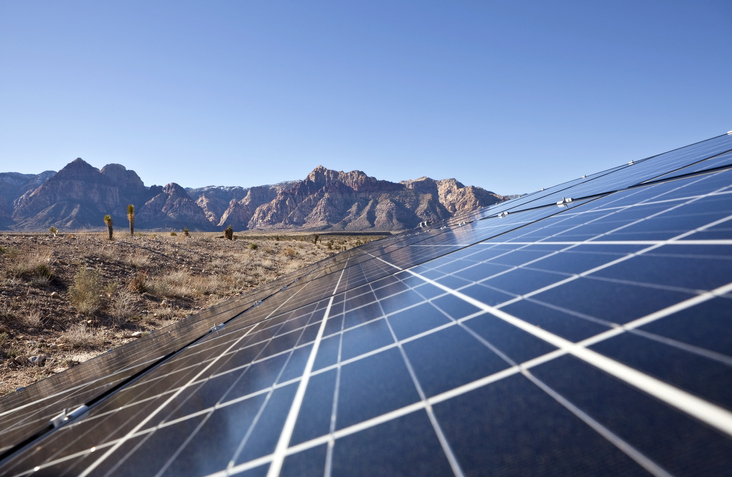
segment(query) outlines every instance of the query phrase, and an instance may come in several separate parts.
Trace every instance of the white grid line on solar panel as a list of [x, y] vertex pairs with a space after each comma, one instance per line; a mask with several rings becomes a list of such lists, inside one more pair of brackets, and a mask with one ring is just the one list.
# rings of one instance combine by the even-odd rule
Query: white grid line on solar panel
[[[567, 353], [563, 350], [558, 350], [540, 357], [533, 359], [519, 365], [483, 378], [477, 381], [459, 387], [431, 398], [430, 402], [434, 404], [451, 398], [521, 371], [543, 363]], [[334, 438], [339, 438], [405, 414], [423, 408], [419, 405], [411, 405], [339, 431]], [[656, 315], [637, 320], [636, 326], [640, 326], [654, 319], [658, 319], [661, 315], [666, 316], [679, 310], [682, 305], [686, 307], [691, 306], [691, 300], [686, 304], [680, 304], [657, 313]], [[322, 438], [300, 444], [288, 450], [288, 455], [321, 444]], [[235, 466], [234, 470], [238, 472], [252, 467], [249, 463]], [[256, 459], [256, 464], [266, 463], [271, 456]], [[263, 393], [268, 391], [263, 390], [251, 395], [240, 397], [237, 401], [246, 399], [254, 395]], [[190, 414], [175, 421], [176, 422], [193, 416]], [[401, 341], [404, 343], [411, 341], [419, 336]], [[370, 355], [383, 351], [383, 348], [373, 351]], [[471, 315], [459, 321], [466, 321], [475, 315]], [[160, 424], [164, 427], [174, 422]], [[352, 362], [364, 356], [347, 361]], [[725, 293], [725, 290], [721, 290], [716, 293]], [[205, 410], [195, 414], [198, 415], [207, 411]], [[234, 401], [223, 404], [231, 405]], [[150, 431], [146, 430], [139, 434], [143, 434]], [[604, 335], [605, 340], [610, 336]], [[700, 297], [695, 300], [700, 300], [704, 297]], [[427, 332], [420, 336], [432, 333]], [[58, 461], [44, 465], [54, 464]], [[345, 362], [340, 365], [349, 364]]]
[[[416, 389], [433, 428], [453, 472], [456, 477], [463, 477], [464, 473], [461, 468], [455, 455], [436, 417], [413, 368], [411, 363], [408, 358], [388, 319], [384, 319], [387, 325], [392, 338], [394, 341], [407, 368], [413, 383]], [[382, 305], [381, 300], [377, 300], [378, 305], [381, 310], [382, 315], [387, 315]]]
[[[708, 225], [679, 235], [671, 239], [661, 241], [657, 241], [651, 245], [641, 250], [626, 255], [613, 261], [611, 261], [587, 271], [578, 274], [574, 274], [564, 279], [543, 287], [521, 295], [514, 299], [501, 304], [501, 306], [506, 306], [522, 298], [528, 298], [573, 281], [579, 279], [630, 259], [657, 249], [663, 246], [673, 244], [692, 234], [729, 221], [732, 217], [729, 217], [715, 221]], [[590, 242], [592, 238], [586, 242], [579, 242], [557, 252], [552, 253], [551, 255], [570, 250], [576, 247]], [[539, 261], [547, 257], [542, 257], [512, 268], [507, 271], [511, 271]], [[476, 282], [479, 283], [503, 274], [508, 272], [501, 272], [497, 274]]]
[[[337, 291], [348, 263], [347, 262], [334, 288], [324, 315], [318, 330], [318, 334], [315, 340], [309, 356], [294, 398], [273, 455], [273, 460], [267, 476], [274, 476], [279, 475], [285, 456], [285, 452], [289, 445], [294, 429], [295, 423], [299, 413], [318, 349], [323, 336], [324, 328], [329, 316], [334, 297]], [[238, 454], [237, 452], [230, 462], [228, 468], [231, 468]]]
[[718, 155], [688, 166], [686, 166], [676, 171], [668, 173], [650, 180], [654, 181], [661, 180], [668, 178], [677, 177], [680, 175], [684, 175], [696, 173], [718, 168], [726, 167], [732, 164], [732, 153], [726, 152]]
[[[110, 377], [105, 375], [103, 378], [97, 379], [90, 382], [84, 382], [77, 387], [80, 391], [71, 395], [64, 401], [60, 401], [56, 400], [48, 406], [33, 414], [22, 416], [22, 420], [26, 421], [35, 417], [39, 413], [45, 413], [40, 418], [40, 424], [45, 425], [51, 418], [58, 414], [60, 407], [68, 407], [76, 403], [85, 402], [92, 397], [99, 394], [94, 387], [88, 388], [98, 381], [107, 381]], [[8, 413], [14, 413], [24, 409], [37, 403], [49, 399], [47, 396], [40, 399], [26, 403], [9, 410]], [[136, 365], [137, 367], [156, 361], [161, 356], [157, 356], [140, 364]], [[137, 355], [142, 354], [143, 358], [148, 358], [150, 353], [138, 348]], [[134, 353], [125, 353], [125, 360], [133, 360]], [[114, 374], [119, 374], [135, 368], [133, 366], [128, 366], [128, 367]], [[239, 304], [232, 301], [233, 305], [229, 305], [229, 309], [239, 307]], [[108, 388], [108, 384], [103, 384], [100, 389]], [[93, 361], [86, 366], [96, 365], [97, 363]], [[84, 396], [80, 393], [85, 390]], [[165, 333], [164, 329], [159, 333]], [[50, 395], [53, 397], [59, 397], [56, 395]], [[229, 311], [227, 308], [223, 312]], [[3, 435], [8, 436], [7, 432]], [[107, 358], [104, 355], [102, 359]], [[76, 371], [78, 368], [71, 371]]]
[[[435, 404], [457, 396], [517, 373], [522, 372], [565, 354], [566, 350], [558, 350], [521, 364], [459, 387], [428, 399], [429, 402]], [[382, 423], [408, 413], [423, 409], [423, 403], [419, 402], [393, 411], [336, 432], [337, 435], [323, 436], [300, 444], [291, 448], [287, 454], [293, 454], [322, 444], [331, 439], [337, 439]], [[617, 440], [614, 443], [630, 454], [648, 470], [657, 475], [667, 475], [665, 471], [622, 440], [616, 436]], [[267, 456], [233, 467], [233, 472], [241, 472], [269, 462], [270, 456]], [[598, 427], [604, 430], [601, 434], [606, 437], [615, 435], [598, 423]], [[665, 315], [675, 312], [680, 307], [676, 306], [666, 312]], [[220, 472], [210, 475], [225, 475]], [[467, 317], [460, 321], [465, 321], [473, 317]], [[374, 352], [382, 352], [385, 347]], [[230, 476], [230, 471], [225, 474]], [[555, 396], [561, 396], [557, 392]], [[573, 409], [579, 409], [573, 405]]]
[[[574, 241], [567, 247], [551, 254], [525, 263], [519, 266], [515, 266], [509, 269], [487, 277], [476, 282], [479, 283], [514, 270], [539, 261], [556, 254], [569, 250], [581, 244], [586, 244], [617, 231], [642, 222], [651, 218], [656, 217], [683, 206], [711, 196], [716, 195], [720, 191], [715, 191], [710, 193], [693, 197], [676, 205], [619, 227], [581, 242]], [[636, 254], [630, 254], [625, 257], [588, 271], [579, 274], [543, 288], [536, 290], [523, 296], [529, 297], [570, 281], [589, 274], [633, 257]], [[697, 230], [690, 231], [668, 240], [652, 241], [652, 245], [637, 254], [645, 253], [665, 245], [672, 243], [701, 230], [709, 228], [720, 223], [726, 222], [729, 219], [721, 219]], [[577, 216], [581, 216], [585, 213], [607, 210], [590, 205], [591, 208], [586, 211], [578, 210], [574, 210], [572, 215], [569, 211], [564, 214], [554, 217], [560, 222], [568, 220]], [[583, 226], [587, 224], [602, 220], [617, 213], [630, 208], [630, 206], [617, 209], [610, 209], [609, 213], [565, 230], [563, 233]], [[542, 241], [530, 242], [526, 245], [542, 244]], [[605, 198], [612, 201], [612, 195]], [[557, 234], [546, 238], [550, 238], [561, 234]], [[539, 222], [540, 229], [543, 228]], [[498, 242], [502, 244], [507, 242]], [[511, 253], [508, 250], [506, 254]]]
[[[34, 429], [39, 428], [38, 426], [45, 427], [58, 413], [56, 406], [49, 406], [45, 405], [39, 408], [33, 413], [28, 413], [18, 416], [19, 420], [10, 425], [6, 421], [3, 425], [4, 429], [3, 435], [7, 437], [12, 436], [11, 431], [15, 429], [20, 432], [21, 441], [29, 433], [20, 430], [29, 426], [35, 426]], [[81, 384], [70, 389], [64, 393], [59, 393], [49, 396], [48, 399], [57, 398], [56, 403], [60, 402], [64, 404], [71, 403], [85, 402], [89, 395], [93, 396], [99, 393], [98, 388], [103, 390], [112, 384], [102, 384], [98, 386], [93, 385], [99, 381], [105, 382], [108, 378], [101, 378], [91, 383], [87, 383]], [[42, 400], [31, 402], [24, 406], [26, 408], [38, 403]], [[62, 401], [58, 401], [58, 396], [68, 395]], [[135, 368], [144, 367], [148, 363], [140, 363]], [[133, 371], [136, 368], [123, 370], [127, 372]], [[11, 438], [12, 444], [15, 444], [16, 440]], [[124, 376], [118, 379], [117, 381], [123, 380]]]
[[[235, 399], [228, 402], [223, 406], [217, 406], [218, 408], [223, 407], [226, 405], [230, 405], [241, 400], [251, 396], [254, 395], [261, 394], [259, 393], [254, 393], [251, 395], [243, 397], [245, 398]], [[285, 383], [280, 383], [282, 387], [286, 385], [290, 382], [283, 382]], [[196, 413], [195, 414], [195, 415], [199, 415], [202, 413], [200, 412]], [[284, 353], [280, 353], [278, 354], [283, 354], [287, 352], [282, 352]], [[204, 382], [202, 381], [197, 381], [197, 383], [200, 382]], [[281, 326], [285, 326], [283, 323]], [[293, 381], [297, 381], [295, 380], [290, 380]], [[270, 358], [272, 357], [271, 355]], [[235, 382], [234, 385], [236, 384]], [[279, 387], [281, 386], [276, 386]]]
[[[168, 404], [182, 391], [185, 387], [180, 389], [177, 393], [170, 397], [165, 403], [149, 414], [132, 430], [114, 446], [83, 471], [79, 476], [82, 477], [88, 475], [137, 431], [141, 428]], [[197, 377], [204, 373], [204, 372], [217, 361], [214, 361], [200, 371]], [[255, 326], [240, 338], [240, 340], [245, 338], [255, 327]], [[236, 342], [230, 346], [233, 348], [236, 344]], [[192, 383], [196, 378], [194, 377], [190, 382]], [[295, 297], [294, 293], [290, 298]], [[287, 302], [285, 300], [281, 306]]]
[[[326, 459], [324, 473], [324, 477], [330, 477], [332, 472], [332, 466], [333, 452], [335, 441], [334, 435], [337, 419], [337, 405], [339, 397], [339, 393], [341, 374], [340, 366], [336, 368], [336, 376], [333, 397], [333, 402], [331, 406], [331, 414], [329, 424], [329, 438], [327, 442]], [[342, 319], [339, 332], [340, 334], [338, 339], [337, 362], [340, 362], [342, 358], [342, 333], [344, 326], [344, 322]]]
[[[590, 350], [511, 315], [500, 309], [488, 305], [411, 271], [414, 275], [475, 306], [543, 340], [592, 365], [653, 396], [727, 434], [732, 436], [732, 413], [716, 405], [623, 364]], [[716, 295], [709, 293], [709, 298]]]
[[650, 473], [659, 477], [671, 477], [672, 475], [623, 439], [583, 411], [575, 405], [535, 376], [527, 370], [522, 370], [522, 374], [525, 376], [537, 386], [584, 422], [603, 437], [614, 445], [644, 468]]
[[[148, 398], [142, 399], [142, 400], [119, 408], [114, 411], [110, 412], [106, 412], [101, 415], [108, 415], [121, 409], [127, 408], [139, 403], [140, 402], [148, 401], [156, 399], [159, 396], [153, 396]], [[67, 446], [59, 450], [55, 455], [65, 450]], [[78, 423], [68, 427], [71, 428], [76, 427], [81, 423]], [[93, 412], [99, 412], [99, 408], [90, 411]], [[168, 394], [168, 391], [161, 393], [161, 395]], [[138, 411], [137, 415], [145, 410], [144, 409]], [[178, 382], [186, 376], [184, 374], [183, 378], [179, 379]], [[98, 416], [91, 416], [94, 418], [100, 417]], [[195, 365], [188, 368], [195, 368]], [[177, 388], [174, 390], [179, 390], [182, 388]], [[194, 384], [204, 381], [198, 381]], [[136, 385], [135, 387], [140, 387], [140, 385]], [[125, 390], [130, 392], [130, 389]], [[63, 430], [68, 430], [67, 428]], [[183, 386], [184, 389], [186, 386]], [[134, 390], [134, 387], [131, 389]]]

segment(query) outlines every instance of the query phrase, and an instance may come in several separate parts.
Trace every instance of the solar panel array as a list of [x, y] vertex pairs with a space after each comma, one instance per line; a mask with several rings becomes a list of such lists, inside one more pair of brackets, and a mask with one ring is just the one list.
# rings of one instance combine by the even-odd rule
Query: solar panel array
[[0, 475], [558, 475], [724, 475], [732, 466], [732, 135], [725, 135], [586, 177], [348, 251], [197, 315], [169, 328], [0, 400]]

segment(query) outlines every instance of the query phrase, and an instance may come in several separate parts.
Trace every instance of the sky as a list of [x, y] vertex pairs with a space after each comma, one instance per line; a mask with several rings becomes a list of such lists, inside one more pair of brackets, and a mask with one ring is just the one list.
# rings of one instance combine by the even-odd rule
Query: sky
[[452, 178], [502, 194], [525, 193], [732, 131], [732, 2], [723, 1], [459, 1], [342, 1], [186, 1], [0, 1], [0, 171], [32, 173], [59, 169], [79, 156], [97, 168], [116, 162], [136, 171], [147, 185], [175, 182], [186, 187], [219, 185], [247, 187], [303, 178], [318, 165], [342, 171], [361, 170], [380, 179], [397, 181], [427, 176], [436, 179]]

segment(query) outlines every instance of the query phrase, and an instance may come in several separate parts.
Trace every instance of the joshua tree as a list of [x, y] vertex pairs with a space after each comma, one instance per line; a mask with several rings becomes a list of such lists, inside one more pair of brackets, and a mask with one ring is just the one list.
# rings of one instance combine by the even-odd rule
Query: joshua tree
[[110, 215], [105, 215], [104, 217], [104, 221], [108, 228], [109, 236], [109, 240], [113, 240], [113, 223], [112, 219]]
[[135, 219], [134, 206], [131, 204], [127, 206], [127, 216], [129, 221], [130, 233], [131, 236], [134, 236], [134, 221]]
[[315, 234], [313, 239], [313, 243], [316, 244], [317, 244], [319, 237], [319, 235], [317, 234]]
[[225, 229], [224, 234], [225, 238], [229, 240], [233, 240], [233, 229], [231, 225], [230, 225]]
[[188, 228], [187, 227], [183, 229], [183, 232], [185, 237], [189, 237], [190, 233]]
[[59, 230], [54, 227], [52, 227], [54, 226], [50, 227], [49, 232], [55, 237], [57, 235], [58, 231]]

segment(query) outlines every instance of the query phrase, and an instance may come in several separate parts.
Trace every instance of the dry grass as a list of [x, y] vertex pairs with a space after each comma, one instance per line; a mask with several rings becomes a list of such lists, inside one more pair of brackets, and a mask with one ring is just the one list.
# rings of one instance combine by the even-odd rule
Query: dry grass
[[20, 324], [28, 328], [32, 328], [41, 329], [43, 326], [43, 318], [41, 312], [32, 308], [24, 314], [17, 317]]
[[87, 315], [91, 315], [98, 311], [102, 305], [102, 287], [100, 281], [100, 274], [96, 271], [85, 268], [81, 268], [74, 277], [74, 282], [69, 288], [69, 298], [73, 306], [81, 313]]
[[61, 339], [67, 343], [72, 349], [79, 349], [96, 350], [104, 345], [104, 341], [103, 334], [95, 330], [89, 326], [83, 323], [78, 323], [80, 324], [73, 325], [67, 330], [61, 333]]
[[116, 326], [120, 327], [127, 323], [132, 318], [139, 315], [138, 306], [138, 300], [135, 293], [126, 289], [120, 289], [114, 294], [111, 309], [109, 310], [112, 321]]
[[148, 255], [140, 252], [137, 252], [128, 256], [127, 256], [126, 260], [132, 267], [140, 269], [144, 269], [150, 264], [150, 260]]
[[7, 268], [7, 274], [11, 277], [23, 280], [30, 282], [32, 286], [47, 286], [55, 276], [51, 268], [52, 259], [49, 251], [42, 253], [18, 254], [14, 256], [14, 260]]

